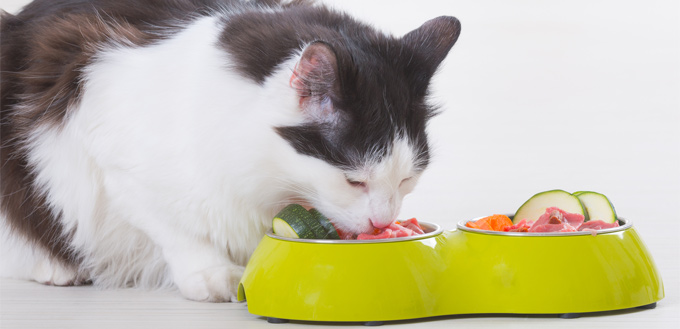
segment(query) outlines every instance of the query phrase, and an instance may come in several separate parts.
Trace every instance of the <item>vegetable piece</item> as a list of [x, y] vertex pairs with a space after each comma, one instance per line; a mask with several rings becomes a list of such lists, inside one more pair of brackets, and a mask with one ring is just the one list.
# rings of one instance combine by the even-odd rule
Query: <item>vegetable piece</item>
[[563, 190], [551, 190], [536, 194], [524, 203], [517, 211], [513, 219], [513, 223], [519, 223], [522, 219], [526, 219], [528, 221], [536, 221], [539, 217], [545, 213], [547, 208], [552, 207], [557, 207], [569, 213], [582, 214], [587, 222], [588, 217], [585, 209], [579, 198]]
[[588, 191], [579, 191], [572, 194], [579, 199], [585, 208], [589, 218], [588, 220], [601, 220], [607, 223], [614, 223], [618, 219], [613, 205], [605, 195], [596, 192]]
[[274, 233], [280, 236], [292, 238], [311, 239], [341, 239], [345, 240], [358, 239], [380, 239], [401, 237], [405, 237], [424, 233], [418, 222], [415, 218], [402, 222], [397, 222], [384, 229], [374, 228], [373, 232], [360, 234], [358, 237], [348, 232], [344, 232], [340, 229], [335, 227], [328, 218], [315, 209], [308, 210], [299, 204], [292, 204], [287, 206], [274, 217], [272, 223]]
[[272, 223], [274, 233], [280, 236], [291, 238], [314, 239], [316, 236], [313, 230], [305, 223], [313, 220], [311, 215], [303, 206], [296, 204], [292, 204], [287, 206], [274, 217]]
[[504, 215], [494, 214], [494, 215], [482, 218], [474, 222], [467, 222], [465, 226], [472, 228], [484, 230], [499, 231], [503, 231], [507, 227], [512, 226], [512, 222], [508, 217]]
[[329, 233], [321, 224], [310, 212], [305, 210], [306, 214], [302, 218], [305, 224], [311, 229], [314, 234], [314, 238], [319, 239], [325, 239], [329, 238]]
[[485, 229], [481, 227], [474, 221], [467, 221], [465, 225], [470, 228], [477, 229], [481, 229], [479, 230]]
[[328, 218], [321, 213], [316, 209], [309, 209], [309, 212], [316, 221], [318, 221], [325, 231], [325, 234], [321, 237], [316, 237], [323, 239], [341, 239], [338, 232]]
[[492, 230], [491, 226], [485, 221], [482, 221], [481, 219], [477, 221], [470, 221], [466, 223], [466, 226], [471, 228], [483, 230]]
[[512, 222], [508, 216], [496, 214], [491, 216], [487, 217], [489, 219], [489, 223], [494, 230], [497, 231], [503, 231], [505, 227], [510, 226], [512, 226]]

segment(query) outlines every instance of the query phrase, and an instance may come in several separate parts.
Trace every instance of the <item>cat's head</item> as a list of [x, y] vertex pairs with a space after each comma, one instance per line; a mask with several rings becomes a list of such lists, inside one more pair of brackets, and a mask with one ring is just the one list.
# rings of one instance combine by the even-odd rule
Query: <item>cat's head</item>
[[428, 87], [431, 78], [457, 39], [460, 31], [460, 23], [454, 17], [440, 17], [429, 21], [401, 38], [392, 38], [378, 33], [331, 40], [320, 40], [307, 44], [302, 51], [290, 80], [291, 87], [295, 89], [299, 102], [299, 110], [304, 119], [300, 125], [277, 127], [278, 134], [291, 145], [300, 157], [310, 157], [318, 161], [308, 167], [309, 177], [300, 192], [309, 204], [324, 213], [342, 230], [355, 233], [371, 231], [375, 227], [386, 227], [396, 219], [404, 196], [411, 192], [430, 160], [430, 155], [426, 131], [426, 123], [436, 110], [427, 103]]

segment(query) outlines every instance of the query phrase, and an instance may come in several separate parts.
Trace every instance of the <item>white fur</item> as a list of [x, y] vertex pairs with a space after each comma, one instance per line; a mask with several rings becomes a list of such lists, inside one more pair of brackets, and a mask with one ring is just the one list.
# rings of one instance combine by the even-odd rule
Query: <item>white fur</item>
[[[347, 231], [367, 231], [371, 226], [370, 221], [383, 224], [396, 218], [403, 196], [411, 190], [418, 176], [413, 164], [413, 148], [404, 140], [397, 140], [390, 156], [377, 163], [368, 163], [359, 171], [346, 173], [318, 159], [298, 154], [272, 127], [297, 124], [304, 120], [295, 91], [288, 85], [297, 57], [285, 62], [261, 87], [230, 69], [228, 54], [216, 44], [221, 24], [217, 18], [201, 18], [176, 35], [158, 44], [141, 48], [114, 45], [101, 52], [86, 73], [83, 99], [63, 127], [37, 127], [29, 141], [30, 161], [35, 167], [38, 185], [45, 191], [53, 211], [62, 213], [65, 229], [73, 232], [72, 247], [84, 256], [84, 263], [76, 274], [49, 260], [44, 252], [11, 235], [3, 223], [1, 275], [23, 277], [56, 284], [66, 284], [85, 274], [100, 287], [136, 286], [146, 288], [177, 286], [188, 299], [213, 301], [234, 300], [236, 287], [248, 258], [269, 226], [272, 216], [289, 202], [305, 200], [333, 218]], [[364, 181], [367, 186], [358, 188], [347, 184], [345, 175]]]
[[52, 262], [45, 251], [40, 248], [36, 248], [30, 243], [21, 237], [12, 233], [6, 225], [4, 216], [0, 213], [0, 217], [4, 217], [0, 220], [0, 255], [2, 255], [2, 260], [0, 263], [0, 276], [24, 279], [32, 279], [43, 284], [60, 285], [67, 285], [77, 283], [77, 273], [72, 269], [66, 268], [57, 262]]

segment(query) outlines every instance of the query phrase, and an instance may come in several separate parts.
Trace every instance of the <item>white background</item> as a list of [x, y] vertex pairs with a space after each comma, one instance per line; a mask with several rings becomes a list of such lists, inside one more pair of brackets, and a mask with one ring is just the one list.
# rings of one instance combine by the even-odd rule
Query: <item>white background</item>
[[[496, 318], [446, 319], [424, 322], [408, 322], [408, 326], [447, 326], [460, 324], [482, 326], [506, 322], [521, 327], [555, 325], [561, 326], [606, 325], [667, 328], [680, 322], [680, 163], [680, 1], [537, 1], [480, 1], [410, 1], [324, 0], [389, 33], [400, 35], [439, 15], [454, 15], [462, 21], [462, 34], [432, 83], [432, 100], [441, 105], [442, 114], [431, 121], [429, 132], [435, 149], [433, 162], [413, 194], [408, 195], [400, 217], [415, 217], [451, 228], [460, 220], [498, 213], [512, 213], [533, 193], [557, 188], [569, 191], [591, 190], [603, 193], [613, 202], [619, 215], [632, 221], [653, 255], [665, 282], [666, 296], [656, 310], [560, 322], [554, 319]], [[62, 291], [3, 280], [2, 318], [17, 320], [12, 324], [29, 325], [20, 317], [5, 312], [10, 303], [31, 304], [30, 293], [54, 294], [58, 300]], [[232, 315], [225, 321], [246, 321], [248, 325], [268, 327], [264, 321], [247, 313], [242, 306], [225, 305]], [[111, 299], [157, 300], [174, 299], [175, 295], [124, 293], [111, 295]], [[2, 0], [2, 8], [14, 13], [25, 1]], [[205, 310], [217, 307], [186, 302], [192, 309]], [[68, 295], [66, 299], [102, 292], [75, 288], [84, 295]]]

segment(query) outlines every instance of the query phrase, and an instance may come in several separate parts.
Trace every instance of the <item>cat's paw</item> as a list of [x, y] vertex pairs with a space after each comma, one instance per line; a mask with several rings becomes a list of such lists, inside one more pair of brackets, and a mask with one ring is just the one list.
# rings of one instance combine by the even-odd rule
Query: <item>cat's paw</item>
[[63, 266], [59, 263], [50, 261], [46, 259], [37, 264], [33, 269], [32, 274], [33, 280], [46, 285], [63, 286], [81, 285], [83, 281], [78, 279], [78, 273], [73, 269]]
[[243, 266], [229, 265], [208, 268], [198, 272], [193, 273], [177, 283], [180, 291], [185, 298], [197, 301], [218, 302], [233, 302], [237, 301], [237, 291], [238, 285], [244, 270]]

